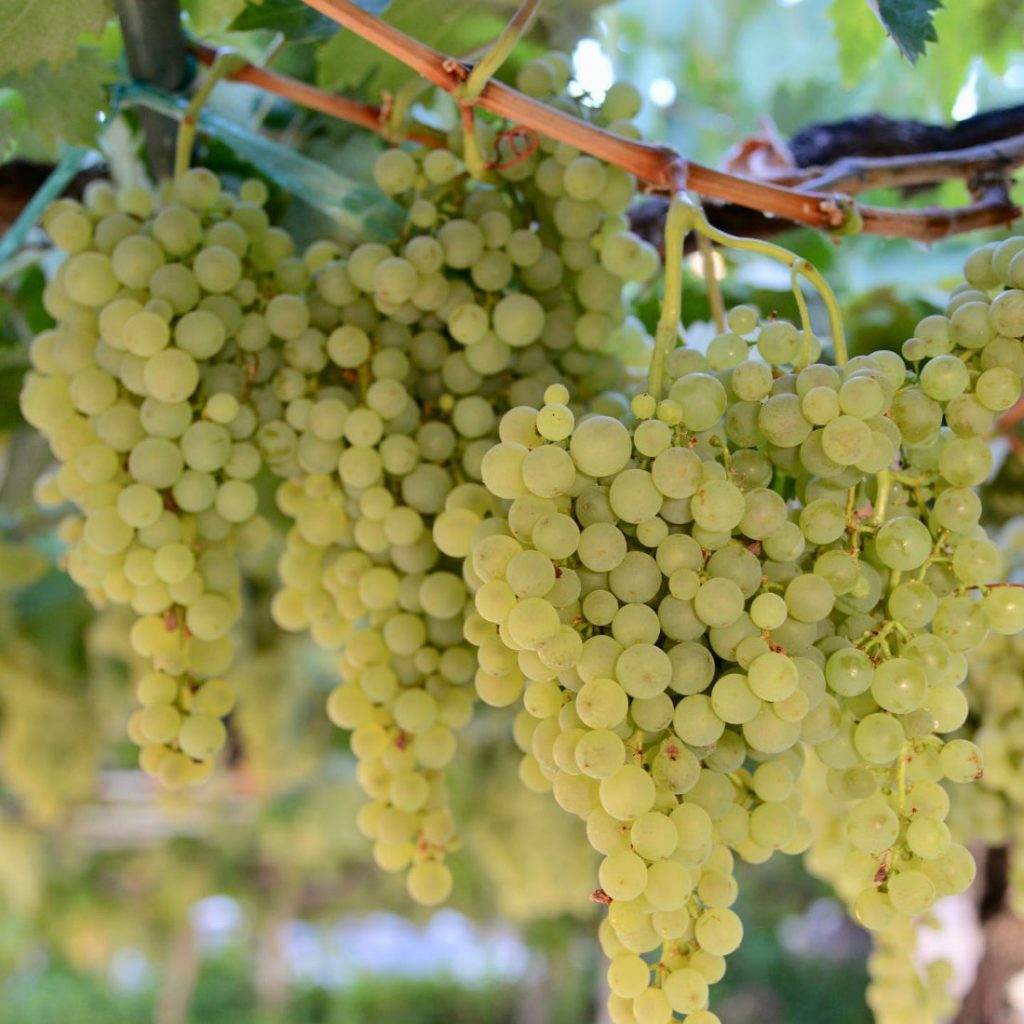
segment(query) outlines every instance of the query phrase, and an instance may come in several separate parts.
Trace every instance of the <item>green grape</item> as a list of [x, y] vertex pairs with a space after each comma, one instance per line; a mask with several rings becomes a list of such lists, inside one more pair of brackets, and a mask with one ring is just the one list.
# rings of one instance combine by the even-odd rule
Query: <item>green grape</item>
[[917, 520], [904, 516], [900, 516], [886, 522], [879, 530], [875, 538], [875, 546], [878, 556], [884, 564], [891, 568], [904, 571], [920, 568], [931, 554], [933, 543], [931, 536], [926, 526]]
[[898, 757], [904, 742], [904, 731], [898, 720], [890, 715], [879, 712], [868, 715], [859, 723], [854, 731], [854, 744], [861, 757], [870, 764], [882, 765], [890, 763]]
[[607, 416], [591, 416], [580, 421], [572, 435], [569, 449], [578, 470], [596, 479], [615, 475], [624, 468], [632, 453], [632, 444], [628, 431], [619, 421]]
[[982, 754], [978, 747], [967, 739], [955, 739], [946, 744], [939, 755], [939, 763], [944, 776], [952, 782], [965, 783], [981, 778], [984, 771]]
[[900, 827], [899, 818], [889, 805], [879, 798], [873, 797], [857, 804], [850, 812], [846, 825], [847, 835], [855, 848], [865, 853], [878, 854], [890, 848], [897, 840]]
[[794, 661], [782, 653], [768, 652], [754, 659], [748, 669], [748, 683], [753, 693], [763, 700], [775, 702], [786, 699], [796, 690], [799, 680], [799, 673]]
[[911, 869], [901, 871], [890, 878], [888, 885], [888, 894], [894, 908], [898, 913], [908, 916], [915, 916], [929, 909], [935, 901], [936, 895], [935, 886], [929, 877], [923, 872]]
[[926, 696], [928, 685], [924, 669], [914, 662], [905, 658], [895, 658], [883, 662], [876, 667], [872, 678], [870, 690], [872, 695], [881, 708], [896, 714], [906, 714], [921, 706]]
[[727, 404], [727, 395], [721, 383], [714, 377], [704, 373], [689, 373], [677, 379], [670, 390], [669, 396], [671, 400], [679, 404], [682, 410], [682, 422], [687, 430], [697, 432], [706, 430], [717, 424], [725, 412]]
[[743, 612], [744, 601], [742, 592], [735, 582], [722, 576], [709, 580], [700, 587], [695, 596], [693, 606], [695, 612], [702, 622], [712, 627], [725, 627], [736, 621]]

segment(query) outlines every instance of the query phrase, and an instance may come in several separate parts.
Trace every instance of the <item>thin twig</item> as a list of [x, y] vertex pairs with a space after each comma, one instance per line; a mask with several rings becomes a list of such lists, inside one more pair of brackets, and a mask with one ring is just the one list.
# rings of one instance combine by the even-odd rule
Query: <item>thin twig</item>
[[[359, 101], [335, 94], [298, 80], [246, 62], [228, 76], [231, 80], [245, 82], [299, 105], [383, 135], [388, 135], [387, 123], [381, 106]], [[432, 147], [443, 145], [444, 140], [440, 134], [415, 123], [403, 132], [403, 138]], [[191, 50], [202, 63], [212, 65], [218, 50], [198, 41], [192, 41]]]
[[803, 187], [819, 191], [838, 190], [853, 194], [879, 187], [904, 187], [933, 184], [940, 181], [960, 178], [970, 180], [987, 173], [997, 173], [1002, 176], [1024, 164], [1024, 134], [991, 143], [954, 151], [873, 158], [856, 156], [845, 157], [823, 171], [819, 168], [812, 169], [800, 180]]
[[984, 228], [1010, 225], [1021, 213], [1020, 208], [1010, 200], [1007, 184], [990, 187], [977, 201], [962, 207], [948, 208], [934, 206], [915, 210], [903, 210], [878, 207], [857, 207], [865, 219], [863, 230], [867, 233], [927, 242], [938, 240]]

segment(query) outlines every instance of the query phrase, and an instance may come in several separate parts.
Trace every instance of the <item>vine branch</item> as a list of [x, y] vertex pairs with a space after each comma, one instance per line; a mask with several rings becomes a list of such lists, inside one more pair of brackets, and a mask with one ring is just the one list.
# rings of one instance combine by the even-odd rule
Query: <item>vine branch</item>
[[824, 171], [817, 169], [805, 174], [802, 183], [806, 188], [819, 190], [836, 189], [852, 194], [879, 187], [905, 187], [934, 184], [941, 181], [962, 178], [969, 181], [992, 175], [1002, 177], [1024, 164], [1024, 134], [993, 143], [974, 146], [957, 151], [871, 158], [855, 156], [844, 157]]
[[[848, 197], [805, 188], [799, 189], [746, 178], [689, 161], [670, 148], [622, 138], [522, 94], [516, 90], [492, 79], [486, 83], [477, 98], [464, 101], [561, 141], [631, 172], [652, 191], [674, 194], [685, 188], [711, 199], [730, 202], [813, 227], [832, 231], [855, 223], [866, 233], [926, 240], [942, 238], [954, 233], [1009, 222], [1020, 212], [1009, 199], [1007, 185], [991, 190], [981, 199], [961, 209], [896, 210], [856, 204]], [[302, 0], [305, 4], [397, 59], [430, 82], [457, 98], [473, 68], [442, 54], [346, 0]]]
[[[653, 191], [673, 191], [673, 183], [684, 182], [693, 192], [731, 204], [707, 211], [716, 224], [729, 208], [744, 208], [764, 214], [763, 231], [748, 225], [741, 233], [767, 235], [793, 221], [825, 229], [840, 227], [851, 212], [859, 216], [867, 233], [926, 241], [1011, 222], [1019, 213], [1003, 180], [991, 184], [975, 202], [955, 209], [933, 207], [913, 211], [857, 206], [839, 196], [822, 194], [824, 188], [841, 186], [854, 193], [883, 185], [931, 183], [941, 177], [1003, 175], [1024, 163], [1024, 135], [957, 151], [876, 158], [847, 158], [823, 172], [819, 169], [805, 172], [804, 184], [818, 191], [800, 191], [775, 182], [764, 182], [689, 162], [670, 149], [621, 138], [491, 81], [476, 100], [467, 101], [560, 139], [632, 172]], [[394, 139], [395, 127], [386, 107], [341, 96], [243, 60], [228, 77], [250, 84], [305, 107]], [[464, 87], [473, 70], [447, 58], [355, 7], [353, 17], [369, 27], [359, 33], [401, 59], [433, 84], [453, 93]], [[441, 133], [415, 122], [403, 128], [402, 137], [433, 148], [445, 144]], [[212, 65], [218, 50], [195, 40], [190, 49], [203, 64]], [[304, 0], [330, 16], [334, 4], [350, 7], [344, 0]], [[414, 47], [412, 60], [406, 60], [407, 46]], [[660, 220], [654, 207], [645, 216]]]
[[[247, 83], [299, 105], [385, 136], [389, 136], [387, 109], [380, 105], [367, 103], [332, 93], [307, 83], [256, 65], [246, 60], [226, 77], [232, 80]], [[440, 134], [424, 126], [414, 124], [403, 131], [403, 137], [421, 144], [434, 147], [444, 144]], [[195, 39], [190, 44], [191, 51], [203, 65], [213, 65], [219, 50]]]

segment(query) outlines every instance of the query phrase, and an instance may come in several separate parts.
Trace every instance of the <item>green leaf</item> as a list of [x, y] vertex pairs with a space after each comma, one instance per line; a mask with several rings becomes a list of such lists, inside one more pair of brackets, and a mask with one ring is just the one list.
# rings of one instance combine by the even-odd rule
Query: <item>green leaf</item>
[[112, 12], [112, 0], [0, 0], [0, 75], [13, 70], [26, 73], [42, 60], [57, 67], [74, 57], [79, 36], [84, 33], [100, 34]]
[[832, 0], [828, 11], [838, 47], [838, 63], [844, 85], [851, 87], [861, 80], [867, 70], [877, 59], [884, 45], [885, 33], [881, 30], [878, 20], [861, 0]]
[[56, 69], [44, 63], [39, 63], [25, 76], [9, 74], [0, 79], [0, 87], [14, 89], [20, 93], [33, 132], [43, 141], [50, 144], [61, 141], [88, 145], [93, 141], [98, 127], [97, 114], [106, 107], [107, 97], [104, 86], [115, 79], [112, 69], [96, 48], [80, 47], [76, 59]]
[[[270, 31], [284, 33], [291, 43], [313, 40], [329, 39], [340, 31], [336, 23], [315, 11], [300, 0], [251, 0], [230, 25], [230, 31]], [[357, 5], [373, 14], [381, 14], [389, 5], [390, 0], [360, 0]], [[231, 0], [213, 0], [222, 4]], [[212, 0], [202, 0], [208, 4]]]
[[935, 11], [943, 6], [941, 0], [868, 0], [876, 5], [878, 18], [905, 58], [913, 64], [924, 54], [927, 42], [936, 42], [938, 37], [934, 25]]
[[182, 7], [188, 17], [188, 24], [191, 31], [198, 35], [206, 35], [222, 31], [243, 13], [247, 5], [247, 0], [183, 0]]
[[[389, 9], [386, 20], [406, 33], [446, 54], [463, 55], [492, 42], [502, 30], [517, 6], [515, 0], [483, 3], [478, 0], [452, 0], [440, 11], [436, 0], [397, 0]], [[379, 96], [384, 91], [394, 91], [414, 74], [399, 61], [383, 54], [351, 32], [338, 32], [317, 53], [317, 83], [324, 88], [340, 91], [351, 91], [366, 85], [370, 95]]]

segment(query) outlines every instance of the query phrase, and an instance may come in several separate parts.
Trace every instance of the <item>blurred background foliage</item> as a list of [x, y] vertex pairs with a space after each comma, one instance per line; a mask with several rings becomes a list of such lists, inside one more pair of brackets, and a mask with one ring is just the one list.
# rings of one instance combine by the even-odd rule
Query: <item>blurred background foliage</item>
[[[252, 598], [228, 764], [197, 797], [158, 793], [137, 772], [124, 727], [132, 702], [126, 623], [116, 610], [96, 613], [59, 569], [51, 521], [32, 506], [31, 484], [49, 461], [43, 444], [19, 419], [16, 396], [27, 364], [26, 341], [48, 323], [40, 298], [48, 256], [32, 235], [26, 252], [0, 270], [0, 1024], [212, 1023], [360, 1024], [383, 1020], [414, 1024], [566, 1024], [595, 1019], [602, 970], [594, 936], [593, 858], [578, 826], [546, 799], [523, 791], [507, 754], [510, 715], [481, 714], [454, 774], [454, 798], [465, 835], [452, 910], [412, 913], [400, 882], [377, 871], [353, 821], [358, 800], [352, 757], [321, 711], [330, 678], [323, 655], [270, 629], [266, 609], [275, 551], [245, 566]], [[549, 46], [571, 50], [581, 88], [598, 96], [617, 75], [633, 80], [646, 96], [645, 131], [695, 158], [714, 164], [745, 137], [769, 127], [784, 138], [811, 123], [876, 111], [943, 124], [1024, 97], [1024, 7], [1013, 0], [950, 2], [935, 17], [939, 39], [914, 68], [900, 56], [862, 0], [628, 0], [601, 6], [590, 0], [552, 0], [502, 75]], [[866, 940], [798, 863], [783, 861], [742, 873], [748, 940], [730, 964], [719, 1011], [730, 1024], [868, 1021], [862, 996]], [[125, 118], [115, 117], [121, 38], [102, 0], [86, 0], [79, 27], [95, 34], [51, 40], [59, 64], [0, 54], [0, 152], [7, 159], [53, 160], [65, 141], [99, 145], [95, 162], [138, 173]], [[840, 295], [855, 351], [898, 346], [919, 318], [935, 309], [941, 289], [977, 236], [924, 247], [905, 242], [794, 233], [781, 240], [820, 265]], [[273, 51], [272, 67], [374, 101], [410, 81], [405, 69], [294, 0], [186, 0], [190, 31], [257, 57]], [[378, 139], [235, 85], [223, 84], [214, 94], [213, 111], [365, 184]], [[398, 0], [365, 5], [438, 49], [470, 58], [497, 35], [515, 0]], [[788, 276], [756, 259], [728, 267], [726, 297], [791, 315]], [[684, 318], [698, 338], [708, 311], [699, 279], [690, 271]], [[449, 101], [419, 94], [417, 116], [443, 126], [453, 115]], [[245, 162], [223, 142], [208, 145], [204, 157], [219, 170], [237, 171]], [[890, 202], [962, 202], [961, 185], [923, 197], [869, 196]], [[297, 223], [309, 212], [280, 191], [274, 202]], [[652, 320], [658, 297], [644, 298], [639, 313]]]

